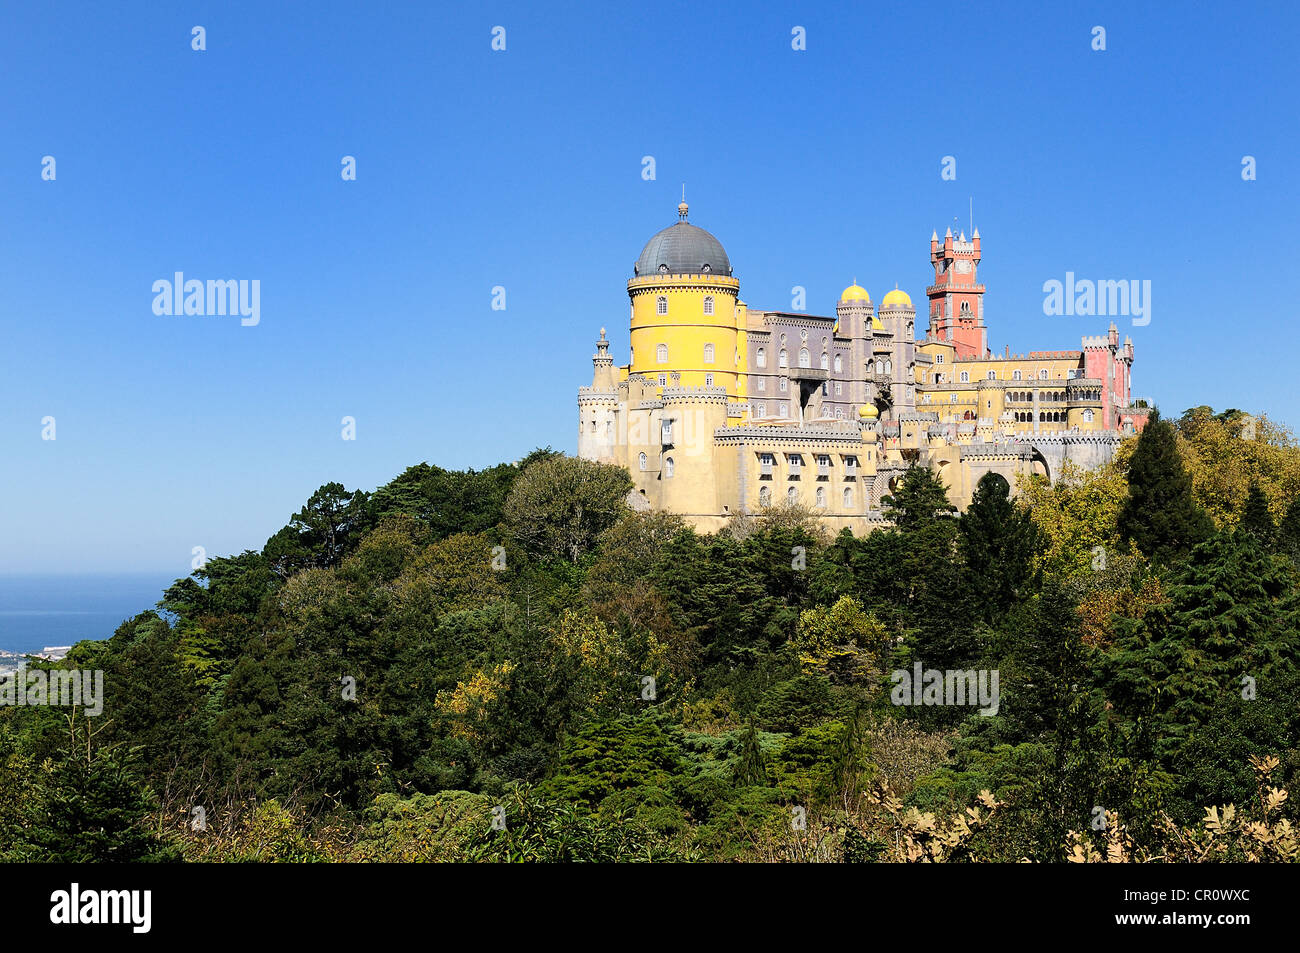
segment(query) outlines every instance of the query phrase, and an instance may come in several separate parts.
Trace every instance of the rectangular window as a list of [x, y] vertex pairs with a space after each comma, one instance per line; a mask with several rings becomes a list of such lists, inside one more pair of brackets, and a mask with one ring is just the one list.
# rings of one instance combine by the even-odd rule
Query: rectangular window
[[801, 471], [802, 459], [800, 454], [789, 454], [788, 459], [789, 467], [792, 477], [797, 477]]
[[844, 458], [845, 460], [845, 468], [846, 476], [852, 477], [856, 477], [857, 458], [854, 456], [848, 456]]
[[705, 386], [713, 386], [714, 382], [713, 374], [710, 373], [705, 375]]
[[835, 384], [835, 392], [836, 396], [841, 396], [843, 391], [843, 382], [837, 381]]
[[762, 476], [771, 476], [773, 472], [774, 459], [772, 454], [768, 453], [760, 453], [760, 468]]
[[765, 390], [765, 379], [761, 377], [757, 379], [757, 390], [761, 392]]
[[936, 363], [940, 364], [944, 363], [944, 354], [936, 354]]
[[672, 444], [672, 420], [661, 420], [662, 440], [662, 444]]
[[819, 476], [824, 477], [828, 477], [830, 473], [830, 457], [827, 455], [818, 455], [818, 468]]
[[659, 386], [666, 386], [667, 380], [666, 374], [658, 374], [658, 382]]
[[788, 417], [788, 406], [785, 402], [779, 404], [779, 416], [783, 418]]
[[788, 381], [784, 378], [780, 380], [779, 390], [784, 393], [787, 389]]

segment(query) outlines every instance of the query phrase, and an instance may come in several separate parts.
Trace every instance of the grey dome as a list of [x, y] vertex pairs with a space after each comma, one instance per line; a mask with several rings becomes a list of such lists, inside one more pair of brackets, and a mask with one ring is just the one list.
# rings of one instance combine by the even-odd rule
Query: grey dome
[[638, 277], [656, 274], [688, 274], [709, 273], [731, 276], [730, 261], [720, 242], [708, 231], [688, 223], [683, 208], [681, 221], [655, 234], [644, 246], [634, 267], [634, 275]]

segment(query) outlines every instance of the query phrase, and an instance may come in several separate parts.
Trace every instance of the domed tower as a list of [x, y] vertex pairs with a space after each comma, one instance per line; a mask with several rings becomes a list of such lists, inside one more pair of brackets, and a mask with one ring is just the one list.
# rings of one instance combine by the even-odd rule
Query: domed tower
[[720, 242], [709, 232], [688, 222], [688, 206], [684, 201], [678, 206], [679, 222], [655, 234], [643, 247], [626, 288], [631, 300], [631, 375], [645, 375], [651, 382], [668, 382], [675, 371], [682, 387], [712, 386], [725, 388], [728, 401], [744, 402], [747, 354], [742, 307], [738, 307], [738, 280], [732, 276], [730, 261]]
[[890, 334], [893, 352], [891, 390], [895, 413], [913, 411], [915, 407], [915, 322], [916, 312], [909, 295], [896, 287], [881, 298], [879, 320]]
[[869, 402], [871, 398], [868, 383], [868, 368], [872, 363], [873, 329], [880, 327], [868, 292], [855, 282], [843, 290], [836, 307], [839, 334], [850, 339], [849, 399], [855, 406]]

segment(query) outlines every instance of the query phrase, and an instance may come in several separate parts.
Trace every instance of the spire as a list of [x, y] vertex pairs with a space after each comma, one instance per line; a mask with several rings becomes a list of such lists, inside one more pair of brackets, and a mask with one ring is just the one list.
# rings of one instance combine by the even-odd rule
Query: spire
[[688, 206], [685, 197], [685, 186], [683, 182], [682, 187], [682, 200], [678, 207], [679, 218], [679, 222], [684, 223], [688, 221]]
[[932, 230], [932, 235], [931, 242], [937, 242], [938, 240], [937, 234], [937, 230]]
[[951, 228], [949, 227], [946, 231], [945, 239], [946, 238], [951, 238], [952, 236]]

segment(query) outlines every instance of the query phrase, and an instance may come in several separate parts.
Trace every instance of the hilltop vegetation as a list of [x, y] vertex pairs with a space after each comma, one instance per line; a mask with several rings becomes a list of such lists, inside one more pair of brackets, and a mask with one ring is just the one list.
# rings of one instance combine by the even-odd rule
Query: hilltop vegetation
[[[863, 537], [825, 535], [810, 512], [780, 507], [703, 536], [672, 515], [629, 511], [627, 472], [538, 450], [518, 464], [456, 473], [421, 463], [370, 494], [325, 484], [260, 550], [212, 560], [102, 642], [81, 642], [60, 665], [106, 672], [105, 714], [96, 719], [56, 708], [0, 708], [0, 857], [9, 860], [817, 860], [859, 862], [901, 860], [1296, 859], [1295, 810], [1287, 797], [1300, 757], [1300, 448], [1271, 422], [1197, 407], [1173, 423], [1158, 417], [1103, 470], [1025, 483], [1015, 499], [1000, 478], [982, 480], [970, 507], [956, 515], [930, 470], [912, 469], [887, 504], [894, 526]], [[895, 705], [890, 673], [915, 667], [998, 673], [997, 715], [967, 705]]]

